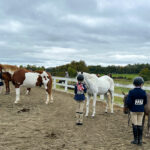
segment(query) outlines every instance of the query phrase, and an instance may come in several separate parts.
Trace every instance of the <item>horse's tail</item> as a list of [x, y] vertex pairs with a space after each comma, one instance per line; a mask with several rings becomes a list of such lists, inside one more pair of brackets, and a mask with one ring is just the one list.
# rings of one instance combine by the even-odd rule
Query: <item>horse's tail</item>
[[107, 93], [108, 101], [108, 107], [111, 108], [111, 104], [113, 103], [111, 103], [112, 97], [112, 95], [110, 90], [109, 89]]
[[113, 108], [114, 96], [114, 92], [110, 90], [109, 89], [107, 93], [108, 99], [108, 105], [111, 110], [111, 113], [113, 113]]

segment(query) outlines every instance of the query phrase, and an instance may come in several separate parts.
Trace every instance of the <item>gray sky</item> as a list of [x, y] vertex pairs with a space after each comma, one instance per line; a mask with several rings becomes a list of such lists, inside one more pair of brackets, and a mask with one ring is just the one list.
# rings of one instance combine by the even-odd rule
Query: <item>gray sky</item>
[[87, 65], [101, 65], [105, 66], [110, 65], [122, 65], [138, 63], [149, 63], [150, 57], [150, 51], [149, 53], [150, 45], [150, 1], [146, 0], [0, 0], [0, 63], [19, 65], [26, 65], [28, 64], [40, 66], [51, 67], [65, 64], [74, 60], [78, 61], [83, 59]]

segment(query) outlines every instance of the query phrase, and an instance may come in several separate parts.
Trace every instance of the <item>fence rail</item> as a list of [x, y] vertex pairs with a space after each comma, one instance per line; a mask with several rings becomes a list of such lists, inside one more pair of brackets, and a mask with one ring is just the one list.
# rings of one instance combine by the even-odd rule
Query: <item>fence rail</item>
[[[68, 84], [68, 80], [69, 81], [76, 83], [78, 81], [74, 78], [66, 78], [53, 76], [52, 79], [53, 77], [53, 85], [54, 89], [56, 89], [56, 85], [63, 86], [65, 89], [65, 91], [68, 91], [68, 88], [70, 88], [74, 89], [74, 85]], [[115, 83], [115, 86], [118, 87], [129, 88], [130, 89], [134, 87], [132, 84], [126, 85], [121, 84], [117, 83]], [[119, 97], [123, 98], [123, 95], [121, 94], [116, 93], [113, 95]], [[144, 86], [143, 89], [146, 90], [150, 90], [150, 87]], [[57, 81], [61, 81], [63, 83], [58, 83]], [[103, 95], [102, 98], [103, 100]]]

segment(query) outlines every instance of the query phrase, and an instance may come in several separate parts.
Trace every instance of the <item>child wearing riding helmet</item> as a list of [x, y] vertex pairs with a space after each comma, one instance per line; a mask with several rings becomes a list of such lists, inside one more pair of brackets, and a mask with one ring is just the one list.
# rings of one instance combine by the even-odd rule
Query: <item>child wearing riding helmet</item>
[[2, 93], [3, 84], [2, 77], [2, 71], [0, 71], [0, 93]]
[[131, 143], [133, 144], [142, 145], [142, 135], [143, 131], [142, 122], [144, 114], [144, 105], [147, 104], [147, 97], [146, 93], [142, 88], [143, 84], [144, 86], [144, 81], [142, 77], [136, 77], [133, 81], [133, 86], [134, 84], [135, 88], [129, 91], [128, 97], [127, 100], [127, 106], [129, 107], [131, 115], [132, 124], [134, 140]]
[[78, 81], [76, 85], [75, 86], [74, 92], [75, 94], [74, 98], [76, 102], [76, 125], [82, 125], [83, 123], [83, 113], [84, 105], [85, 97], [84, 93], [85, 94], [87, 89], [84, 83], [83, 82], [84, 78], [83, 74], [79, 74], [77, 77], [77, 81]]

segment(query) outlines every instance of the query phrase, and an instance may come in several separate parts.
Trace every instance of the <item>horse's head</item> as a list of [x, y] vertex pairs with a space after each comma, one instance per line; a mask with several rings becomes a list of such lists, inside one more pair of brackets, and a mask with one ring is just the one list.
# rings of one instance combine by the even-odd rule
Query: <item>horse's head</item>
[[127, 105], [127, 97], [128, 95], [123, 92], [121, 93], [124, 95], [123, 102], [123, 106], [124, 104], [123, 108], [123, 112], [126, 114], [130, 113], [129, 112], [129, 109]]

